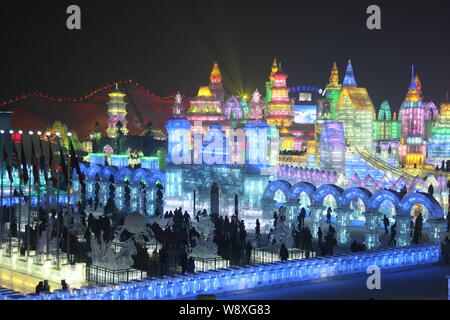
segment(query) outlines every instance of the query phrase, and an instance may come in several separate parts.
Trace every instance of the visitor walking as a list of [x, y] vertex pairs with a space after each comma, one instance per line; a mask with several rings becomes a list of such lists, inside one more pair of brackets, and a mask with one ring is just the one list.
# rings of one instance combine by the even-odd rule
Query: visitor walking
[[388, 232], [388, 228], [390, 224], [389, 220], [386, 215], [384, 215], [383, 222], [385, 230], [385, 234], [386, 234], [390, 233]]

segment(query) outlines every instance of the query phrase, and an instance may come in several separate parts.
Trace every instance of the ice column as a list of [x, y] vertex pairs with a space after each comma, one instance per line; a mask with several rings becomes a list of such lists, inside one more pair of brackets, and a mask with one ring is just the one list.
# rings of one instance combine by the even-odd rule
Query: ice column
[[321, 205], [314, 204], [309, 206], [309, 208], [311, 211], [310, 217], [311, 223], [311, 232], [314, 239], [318, 239], [317, 235], [318, 227], [321, 226], [322, 212], [326, 209], [325, 207]]
[[411, 244], [410, 237], [410, 227], [409, 225], [411, 220], [411, 216], [407, 215], [395, 215], [394, 218], [396, 222], [396, 246], [407, 246]]
[[337, 241], [339, 245], [347, 245], [350, 239], [349, 228], [349, 226], [348, 228], [350, 218], [351, 210], [349, 209], [343, 208], [339, 208], [335, 210], [337, 214], [336, 220], [337, 240]]
[[430, 238], [430, 242], [435, 243], [440, 243], [444, 240], [445, 234], [446, 233], [444, 228], [445, 228], [447, 223], [446, 219], [441, 218], [443, 219], [431, 219], [427, 222], [430, 226], [430, 232], [429, 234]]
[[367, 228], [365, 232], [365, 240], [366, 250], [370, 250], [379, 246], [380, 244], [379, 238], [378, 229], [380, 222], [380, 213], [378, 212], [369, 211], [362, 214], [364, 215], [366, 219], [366, 223], [365, 224]]

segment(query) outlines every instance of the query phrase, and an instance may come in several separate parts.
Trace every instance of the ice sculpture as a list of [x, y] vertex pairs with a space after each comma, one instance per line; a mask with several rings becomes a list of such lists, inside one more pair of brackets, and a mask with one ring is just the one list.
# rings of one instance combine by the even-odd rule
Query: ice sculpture
[[147, 241], [143, 238], [145, 237], [148, 240], [153, 237], [153, 233], [149, 226], [148, 228], [149, 221], [148, 217], [137, 213], [134, 213], [127, 216], [126, 217], [123, 225], [117, 227], [115, 231], [115, 238], [119, 238], [121, 233], [126, 230], [132, 234], [128, 241], [134, 241], [142, 243]]
[[294, 247], [294, 243], [292, 234], [292, 230], [289, 227], [285, 220], [280, 220], [282, 219], [278, 218], [276, 226], [274, 230], [273, 237], [272, 237], [276, 242], [272, 244], [272, 247], [276, 248], [280, 247], [283, 242], [287, 248], [292, 248]]
[[91, 238], [91, 251], [89, 255], [92, 260], [92, 265], [98, 266], [112, 270], [118, 270], [129, 269], [134, 263], [132, 256], [137, 254], [136, 246], [130, 241], [124, 242], [119, 252], [116, 253], [112, 247], [111, 242], [105, 242], [103, 239], [103, 230], [101, 233], [100, 242], [96, 239]]
[[212, 221], [210, 216], [200, 216], [199, 221], [194, 224], [195, 228], [200, 235], [199, 239], [197, 239], [197, 245], [194, 247], [189, 255], [193, 257], [200, 258], [208, 258], [217, 257], [217, 245], [212, 241], [212, 237], [214, 233], [215, 227]]

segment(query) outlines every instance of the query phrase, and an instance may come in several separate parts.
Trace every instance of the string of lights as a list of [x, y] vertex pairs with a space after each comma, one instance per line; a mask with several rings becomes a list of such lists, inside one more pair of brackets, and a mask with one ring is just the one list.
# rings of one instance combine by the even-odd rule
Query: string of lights
[[149, 90], [145, 88], [139, 83], [133, 80], [129, 79], [125, 79], [123, 80], [115, 81], [111, 83], [102, 86], [82, 96], [77, 98], [65, 97], [57, 97], [51, 96], [42, 92], [38, 92], [26, 93], [6, 100], [0, 103], [0, 106], [4, 106], [23, 101], [27, 99], [35, 97], [47, 100], [52, 102], [65, 103], [77, 103], [85, 101], [102, 92], [107, 90], [114, 89], [115, 85], [127, 84], [131, 84], [140, 89], [144, 90], [148, 94], [154, 97], [165, 101], [169, 101], [174, 99], [176, 93], [170, 94], [166, 96], [159, 96], [155, 94]]

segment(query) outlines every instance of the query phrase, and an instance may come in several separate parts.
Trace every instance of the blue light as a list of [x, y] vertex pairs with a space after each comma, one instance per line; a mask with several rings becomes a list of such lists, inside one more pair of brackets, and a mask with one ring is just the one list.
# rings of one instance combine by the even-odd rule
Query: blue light
[[13, 296], [17, 292], [9, 291], [0, 292], [0, 299], [15, 300], [129, 300], [164, 299], [177, 299], [193, 297], [199, 294], [213, 294], [278, 285], [321, 279], [329, 279], [337, 276], [350, 275], [365, 273], [368, 266], [376, 265], [383, 270], [407, 268], [408, 267], [436, 263], [440, 260], [440, 244], [428, 244], [398, 248], [393, 248], [309, 259], [295, 260], [215, 270], [186, 275], [176, 275], [172, 277], [156, 278], [85, 287], [67, 292], [57, 290], [52, 293], [42, 293], [38, 296], [32, 294], [24, 297]]

